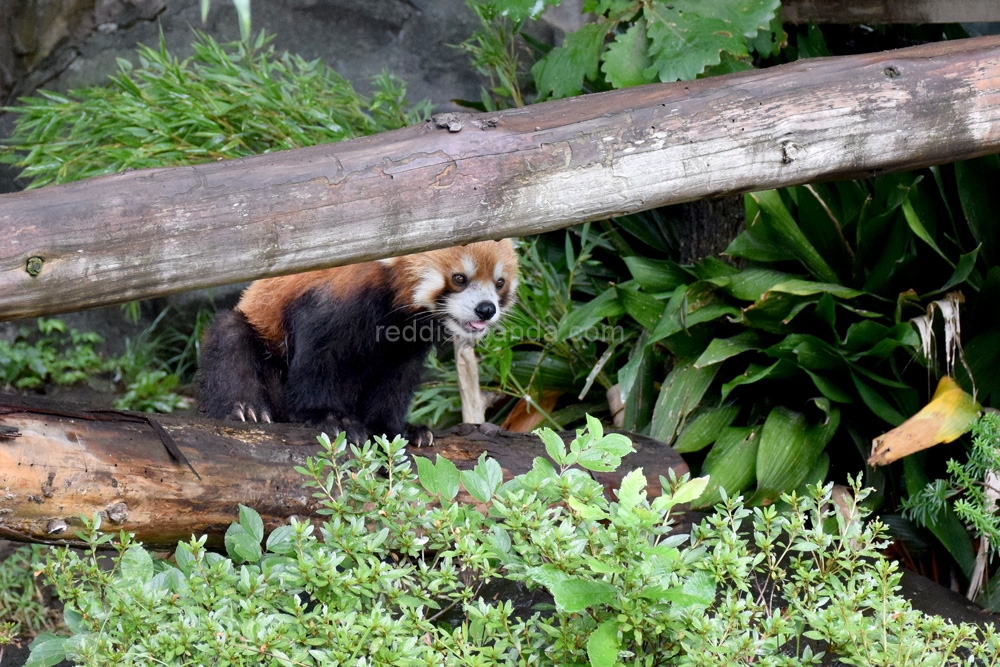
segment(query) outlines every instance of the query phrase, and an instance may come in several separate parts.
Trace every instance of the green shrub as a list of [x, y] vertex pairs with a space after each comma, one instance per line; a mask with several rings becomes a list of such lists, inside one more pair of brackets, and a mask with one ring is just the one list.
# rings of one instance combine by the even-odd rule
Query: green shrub
[[119, 60], [120, 71], [109, 86], [96, 86], [61, 94], [43, 91], [6, 110], [18, 114], [13, 132], [0, 150], [0, 159], [24, 168], [19, 176], [30, 180], [29, 188], [140, 168], [184, 165], [337, 141], [395, 128], [423, 120], [429, 110], [426, 102], [407, 111], [404, 85], [386, 72], [375, 78], [372, 98], [360, 96], [353, 86], [319, 60], [309, 61], [287, 53], [277, 55], [263, 32], [255, 40], [224, 45], [199, 32], [192, 57], [181, 61], [170, 54], [162, 38], [158, 49], [139, 46], [137, 68], [124, 58]]
[[40, 388], [49, 382], [61, 385], [71, 385], [84, 380], [89, 376], [107, 370], [107, 363], [98, 354], [95, 347], [101, 343], [100, 335], [92, 332], [81, 333], [75, 329], [68, 330], [65, 324], [59, 319], [40, 318], [36, 321], [37, 333], [26, 327], [22, 327], [13, 343], [0, 340], [0, 389], [7, 387], [24, 390]]
[[[86, 665], [127, 664], [580, 665], [819, 665], [829, 653], [852, 665], [966, 665], [966, 657], [994, 665], [1000, 642], [993, 629], [959, 626], [915, 612], [894, 593], [900, 573], [877, 553], [884, 545], [880, 523], [864, 524], [863, 492], [845, 515], [831, 511], [829, 486], [804, 496], [786, 496], [787, 513], [773, 507], [745, 509], [738, 499], [728, 499], [689, 536], [674, 532], [675, 507], [701, 494], [707, 480], [661, 480], [665, 494], [649, 500], [641, 470], [625, 475], [616, 501], [607, 501], [602, 486], [584, 470], [612, 470], [633, 447], [622, 435], [604, 435], [594, 419], [589, 428], [567, 447], [552, 431], [540, 432], [553, 463], [539, 457], [530, 471], [503, 484], [499, 464], [484, 457], [472, 471], [459, 471], [449, 460], [416, 458], [416, 476], [399, 440], [353, 447], [321, 437], [323, 451], [302, 468], [329, 518], [319, 526], [293, 521], [266, 536], [259, 515], [244, 506], [224, 538], [228, 557], [206, 549], [204, 537], [179, 544], [172, 562], [156, 559], [127, 535], [120, 535], [110, 567], [100, 567], [98, 548], [113, 540], [99, 532], [99, 520], [87, 521], [83, 536], [91, 546], [83, 555], [69, 549], [56, 550], [41, 567], [65, 603], [70, 638], [42, 635], [32, 644], [32, 665], [49, 664], [65, 656]], [[500, 577], [550, 594], [552, 603], [528, 611], [486, 594], [488, 584]], [[485, 508], [455, 501], [462, 487]]]

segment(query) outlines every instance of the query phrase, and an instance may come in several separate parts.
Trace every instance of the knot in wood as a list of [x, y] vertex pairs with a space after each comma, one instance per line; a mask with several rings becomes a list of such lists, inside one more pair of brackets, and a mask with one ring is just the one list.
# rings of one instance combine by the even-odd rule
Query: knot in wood
[[895, 78], [901, 75], [900, 71], [896, 66], [889, 66], [885, 67], [883, 71], [886, 76], [890, 78]]
[[44, 260], [40, 257], [36, 256], [32, 256], [27, 261], [26, 266], [26, 270], [32, 277], [36, 277], [40, 274]]

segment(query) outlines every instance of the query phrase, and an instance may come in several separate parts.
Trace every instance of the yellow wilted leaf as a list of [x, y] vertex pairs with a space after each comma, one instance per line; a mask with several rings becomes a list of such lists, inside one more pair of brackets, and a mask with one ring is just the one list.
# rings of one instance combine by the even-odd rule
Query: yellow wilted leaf
[[980, 409], [980, 405], [949, 376], [941, 379], [931, 401], [916, 414], [896, 428], [873, 440], [872, 453], [868, 461], [869, 465], [886, 465], [905, 456], [941, 443], [951, 442], [969, 430]]

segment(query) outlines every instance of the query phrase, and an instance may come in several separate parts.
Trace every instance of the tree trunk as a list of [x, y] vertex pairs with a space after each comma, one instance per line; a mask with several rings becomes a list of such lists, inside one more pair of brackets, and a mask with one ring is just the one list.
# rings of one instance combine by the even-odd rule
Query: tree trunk
[[984, 37], [856, 56], [809, 59], [768, 69], [673, 84], [652, 85], [562, 100], [489, 114], [445, 114], [425, 124], [356, 140], [189, 167], [143, 170], [0, 196], [0, 320], [69, 311], [487, 239], [530, 234], [665, 205], [827, 179], [854, 177], [1000, 152], [1000, 37]]
[[[208, 534], [211, 542], [218, 545], [241, 503], [259, 511], [268, 532], [292, 517], [315, 518], [316, 504], [310, 489], [303, 489], [304, 477], [292, 470], [318, 451], [317, 429], [288, 424], [253, 425], [96, 409], [0, 393], [0, 536], [15, 540], [62, 544], [74, 543], [80, 515], [102, 514], [102, 531], [130, 531], [147, 546], [170, 547], [192, 535]], [[501, 463], [505, 481], [530, 469], [535, 456], [545, 456], [544, 447], [536, 436], [463, 425], [435, 435], [435, 447], [412, 452], [432, 458], [439, 454], [463, 469], [471, 469], [484, 452]], [[628, 470], [642, 467], [647, 476], [651, 497], [660, 494], [659, 476], [673, 469], [679, 476], [688, 468], [671, 447], [647, 437], [629, 434], [638, 452], [626, 457], [619, 472], [593, 474], [610, 492]], [[463, 491], [458, 499], [474, 503]]]

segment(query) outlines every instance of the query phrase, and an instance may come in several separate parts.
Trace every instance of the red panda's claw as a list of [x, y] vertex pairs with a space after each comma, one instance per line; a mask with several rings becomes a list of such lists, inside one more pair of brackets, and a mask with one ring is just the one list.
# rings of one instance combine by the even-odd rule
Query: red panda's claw
[[415, 424], [407, 424], [403, 434], [410, 446], [418, 448], [434, 446], [434, 437], [433, 432], [427, 426]]
[[272, 423], [273, 419], [268, 408], [263, 406], [259, 408], [250, 403], [236, 402], [230, 416], [232, 420], [240, 421], [246, 423]]

